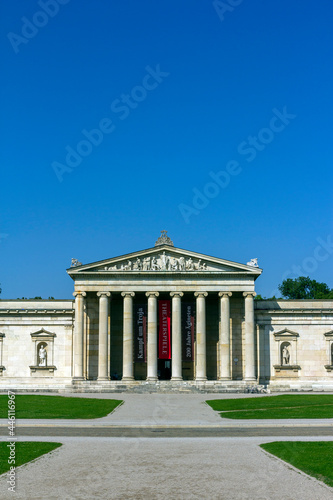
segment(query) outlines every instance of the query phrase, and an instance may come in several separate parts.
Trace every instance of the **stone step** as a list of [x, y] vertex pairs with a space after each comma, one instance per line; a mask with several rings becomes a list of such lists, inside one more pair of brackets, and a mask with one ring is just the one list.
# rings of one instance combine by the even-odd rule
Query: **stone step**
[[131, 393], [217, 393], [246, 393], [251, 392], [256, 393], [265, 391], [264, 386], [253, 383], [251, 385], [243, 381], [232, 381], [228, 382], [210, 381], [203, 383], [198, 383], [194, 381], [173, 382], [167, 381], [160, 381], [156, 383], [151, 383], [144, 381], [134, 381], [130, 383], [126, 383], [111, 381], [104, 382], [92, 381], [73, 381], [71, 385], [66, 386], [66, 392], [82, 392], [92, 393], [97, 392], [120, 393], [124, 392]]

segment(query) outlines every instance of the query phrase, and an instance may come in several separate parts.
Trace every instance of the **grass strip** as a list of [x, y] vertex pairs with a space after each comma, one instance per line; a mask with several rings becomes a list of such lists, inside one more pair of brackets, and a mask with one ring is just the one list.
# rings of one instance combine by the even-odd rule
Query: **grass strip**
[[211, 406], [214, 411], [219, 411], [245, 410], [274, 408], [299, 407], [308, 407], [322, 405], [333, 405], [333, 395], [279, 395], [275, 396], [249, 397], [238, 399], [224, 399], [208, 400], [207, 404]]
[[231, 411], [221, 412], [220, 415], [222, 418], [239, 419], [310, 419], [333, 418], [333, 406], [318, 405], [318, 406], [288, 408], [274, 408], [258, 410], [249, 410]]
[[[123, 401], [110, 399], [84, 398], [56, 396], [32, 395], [16, 395], [15, 400], [15, 419], [91, 419], [104, 417], [114, 410]], [[8, 395], [0, 395], [0, 418], [8, 418]]]
[[283, 442], [273, 442], [260, 445], [260, 447], [311, 476], [312, 476], [330, 486], [333, 487], [333, 469], [332, 465], [333, 461], [333, 442], [307, 442], [285, 441]]
[[0, 442], [0, 474], [3, 474], [9, 470], [11, 466], [15, 468], [33, 460], [61, 446], [61, 443], [49, 442], [15, 442], [15, 463], [7, 463], [10, 459], [10, 449], [8, 446], [9, 442]]

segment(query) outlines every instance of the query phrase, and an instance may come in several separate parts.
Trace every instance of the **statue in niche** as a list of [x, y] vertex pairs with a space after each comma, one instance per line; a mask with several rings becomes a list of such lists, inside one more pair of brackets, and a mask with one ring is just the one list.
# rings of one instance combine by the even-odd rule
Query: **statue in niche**
[[47, 353], [46, 348], [45, 350], [46, 345], [42, 344], [41, 345], [38, 353], [39, 357], [39, 366], [46, 366], [46, 359]]
[[289, 347], [288, 345], [284, 345], [282, 351], [282, 364], [285, 365], [289, 365], [290, 361], [290, 354]]

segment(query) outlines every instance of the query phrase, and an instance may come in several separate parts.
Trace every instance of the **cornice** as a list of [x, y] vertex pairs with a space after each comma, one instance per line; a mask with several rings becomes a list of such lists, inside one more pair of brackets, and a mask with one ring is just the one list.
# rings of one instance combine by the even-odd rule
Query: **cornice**
[[255, 314], [257, 315], [261, 314], [262, 315], [280, 315], [293, 314], [291, 315], [300, 314], [329, 314], [333, 315], [333, 309], [330, 308], [326, 309], [309, 309], [303, 308], [301, 309], [265, 309], [259, 310], [261, 309], [255, 309]]
[[52, 315], [56, 314], [57, 315], [61, 314], [63, 315], [65, 314], [72, 315], [75, 313], [74, 309], [19, 309], [0, 309], [0, 315], [33, 315], [37, 314], [37, 315], [41, 314], [45, 315], [46, 314]]

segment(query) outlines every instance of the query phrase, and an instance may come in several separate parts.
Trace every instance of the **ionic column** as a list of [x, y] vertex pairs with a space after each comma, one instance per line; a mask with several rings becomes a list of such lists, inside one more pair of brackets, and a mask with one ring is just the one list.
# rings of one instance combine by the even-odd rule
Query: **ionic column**
[[257, 294], [254, 292], [244, 292], [243, 295], [245, 298], [245, 347], [244, 351], [245, 357], [245, 380], [256, 380], [255, 371], [255, 338], [254, 315], [254, 296]]
[[75, 317], [74, 344], [74, 369], [73, 374], [75, 379], [83, 379], [83, 351], [84, 329], [84, 304], [85, 300], [86, 292], [74, 292], [73, 294], [75, 298]]
[[182, 350], [181, 327], [181, 297], [183, 297], [183, 292], [171, 292], [170, 295], [172, 298], [172, 361], [171, 365], [172, 369], [171, 375], [172, 374], [171, 380], [182, 380]]
[[148, 325], [147, 360], [147, 381], [158, 381], [157, 370], [157, 339], [158, 341], [157, 332], [157, 298], [160, 294], [157, 292], [146, 292], [146, 296], [148, 297]]
[[196, 366], [196, 381], [207, 381], [206, 368], [206, 314], [205, 299], [208, 295], [208, 292], [195, 292], [196, 302]]
[[134, 380], [133, 350], [133, 298], [136, 294], [133, 292], [122, 292], [121, 294], [124, 299], [123, 302], [123, 373], [122, 380], [126, 382]]
[[99, 298], [99, 325], [98, 348], [98, 380], [109, 380], [108, 369], [108, 316], [109, 302], [110, 292], [98, 292], [97, 295]]
[[230, 292], [221, 292], [217, 295], [219, 295], [220, 299], [220, 316], [221, 320], [219, 341], [220, 355], [219, 378], [221, 380], [231, 380], [230, 350], [230, 302], [229, 298], [233, 294]]

